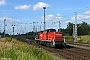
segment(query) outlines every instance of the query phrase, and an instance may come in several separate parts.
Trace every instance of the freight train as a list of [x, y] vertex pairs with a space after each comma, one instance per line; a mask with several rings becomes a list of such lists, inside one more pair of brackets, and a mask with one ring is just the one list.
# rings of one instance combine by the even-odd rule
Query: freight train
[[56, 32], [56, 30], [54, 29], [46, 29], [48, 30], [41, 31], [37, 33], [35, 39], [36, 43], [42, 44], [48, 46], [52, 47], [61, 46], [66, 46], [65, 38], [63, 41], [63, 39], [62, 32]]

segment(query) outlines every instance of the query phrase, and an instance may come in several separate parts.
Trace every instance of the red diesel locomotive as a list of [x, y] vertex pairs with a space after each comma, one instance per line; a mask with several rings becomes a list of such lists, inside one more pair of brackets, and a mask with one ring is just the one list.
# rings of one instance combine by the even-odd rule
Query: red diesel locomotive
[[48, 30], [38, 32], [35, 38], [36, 42], [37, 43], [46, 45], [51, 47], [60, 46], [65, 46], [66, 45], [65, 38], [63, 41], [62, 32], [56, 32], [56, 30], [54, 29], [46, 29]]

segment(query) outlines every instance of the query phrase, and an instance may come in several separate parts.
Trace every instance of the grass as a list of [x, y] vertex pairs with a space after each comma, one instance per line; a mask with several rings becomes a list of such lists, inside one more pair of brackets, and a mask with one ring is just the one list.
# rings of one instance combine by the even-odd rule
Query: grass
[[[86, 35], [84, 36], [78, 36], [77, 41], [77, 42], [84, 43], [90, 43], [90, 35]], [[67, 42], [73, 42], [73, 37], [71, 36], [65, 36]]]
[[73, 41], [73, 37], [71, 36], [65, 36], [66, 43], [67, 42], [72, 42]]
[[78, 42], [86, 43], [90, 43], [90, 35], [87, 35], [83, 36], [79, 36]]
[[[0, 39], [0, 58], [1, 60], [60, 60], [60, 59], [57, 58], [51, 55], [53, 55], [47, 52], [48, 52], [40, 48], [36, 48], [35, 46], [29, 45], [23, 42], [19, 41], [15, 39], [12, 39], [7, 37], [7, 38], [2, 38], [2, 39]], [[62, 59], [61, 60], [62, 60]]]

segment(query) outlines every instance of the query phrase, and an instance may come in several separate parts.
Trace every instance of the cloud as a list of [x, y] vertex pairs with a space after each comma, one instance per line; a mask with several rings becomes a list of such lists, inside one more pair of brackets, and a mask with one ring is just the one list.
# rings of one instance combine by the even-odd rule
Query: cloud
[[90, 10], [87, 10], [85, 13], [85, 14], [90, 15]]
[[[90, 22], [90, 10], [88, 10], [84, 12], [84, 14], [77, 15], [77, 23], [82, 23], [80, 22], [84, 21], [88, 23], [90, 23], [89, 20]], [[70, 20], [74, 22], [75, 22], [75, 17], [71, 17], [71, 19]]]
[[[45, 16], [46, 25], [47, 29], [49, 28], [53, 28], [58, 29], [59, 23], [60, 20], [60, 25], [62, 28], [66, 28], [64, 27], [66, 26], [68, 22], [69, 22], [71, 21], [66, 21], [68, 20], [60, 15], [62, 14], [59, 15], [55, 14], [57, 15], [50, 14]], [[41, 18], [44, 22], [44, 16], [43, 16]]]
[[[45, 18], [46, 22], [56, 23], [60, 21], [66, 20], [66, 19], [60, 16], [56, 16], [51, 14], [48, 15], [47, 14]], [[41, 19], [44, 20], [44, 16], [42, 16]]]
[[71, 21], [67, 21], [64, 23], [69, 23]]
[[0, 5], [5, 5], [6, 4], [6, 0], [0, 0]]
[[33, 11], [43, 9], [43, 7], [47, 7], [46, 8], [50, 7], [50, 5], [46, 3], [42, 2], [38, 2], [35, 6], [34, 4], [33, 10], [35, 10]]
[[12, 18], [2, 17], [1, 19], [0, 17], [0, 21], [4, 21], [5, 18], [6, 20], [7, 21], [13, 21], [13, 19]]
[[32, 6], [30, 5], [21, 5], [19, 6], [15, 6], [15, 9], [27, 10], [28, 9]]
[[[77, 15], [77, 20], [90, 20], [90, 15]], [[75, 17], [72, 17], [71, 20], [75, 20]]]
[[13, 22], [16, 23], [14, 22], [19, 22], [21, 21], [13, 18], [6, 17], [2, 17], [1, 19], [0, 17], [0, 21], [4, 21], [5, 18], [7, 22]]
[[61, 16], [61, 14], [59, 13], [56, 14], [57, 16]]
[[90, 19], [90, 15], [79, 15], [78, 18], [80, 20], [89, 20]]

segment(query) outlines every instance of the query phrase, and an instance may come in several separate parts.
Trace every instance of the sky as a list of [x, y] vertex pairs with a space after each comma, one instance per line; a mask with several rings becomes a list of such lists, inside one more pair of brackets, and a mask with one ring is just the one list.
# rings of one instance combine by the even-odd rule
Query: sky
[[[43, 26], [44, 17], [43, 19], [44, 13], [44, 11], [43, 7], [46, 7], [45, 12], [45, 13], [46, 29], [51, 28], [53, 28], [58, 29], [59, 27], [59, 20], [61, 24], [60, 23], [61, 28], [66, 28], [69, 21], [70, 22], [75, 23], [75, 11], [77, 14], [77, 23], [82, 23], [80, 22], [84, 21], [90, 24], [89, 19], [90, 21], [90, 0], [0, 0], [0, 31], [3, 32], [4, 28], [4, 19], [6, 19], [5, 23], [5, 27], [6, 33], [12, 34], [12, 27], [15, 27], [15, 34], [20, 33], [24, 33], [35, 30], [36, 32], [36, 30], [39, 31], [44, 29]], [[35, 27], [34, 29], [32, 28]]]

